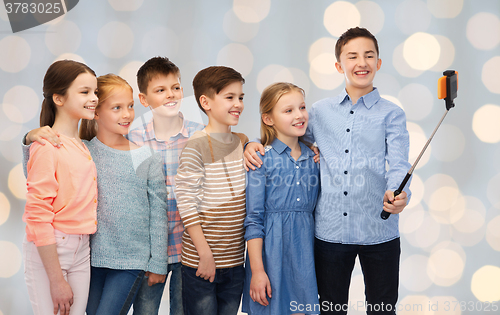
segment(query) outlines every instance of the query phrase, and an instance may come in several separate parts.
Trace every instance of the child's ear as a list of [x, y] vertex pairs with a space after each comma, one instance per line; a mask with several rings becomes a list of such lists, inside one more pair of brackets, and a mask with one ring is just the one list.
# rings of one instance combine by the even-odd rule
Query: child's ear
[[344, 74], [344, 70], [343, 70], [341, 65], [340, 62], [336, 62], [335, 65], [336, 68], [339, 73]]
[[64, 103], [64, 96], [63, 96], [59, 94], [53, 94], [53, 96], [52, 96], [54, 104], [58, 106], [62, 106]]
[[383, 61], [379, 58], [377, 62], [377, 71], [380, 70], [382, 62]]
[[205, 110], [205, 112], [210, 110], [209, 98], [205, 95], [201, 95], [199, 99], [201, 107]]
[[264, 123], [269, 126], [273, 126], [274, 124], [272, 120], [272, 119], [269, 114], [263, 113], [265, 114], [261, 114], [263, 115], [261, 116]]
[[147, 104], [146, 95], [143, 93], [139, 93], [138, 95], [140, 102], [144, 107], [148, 107], [149, 105]]

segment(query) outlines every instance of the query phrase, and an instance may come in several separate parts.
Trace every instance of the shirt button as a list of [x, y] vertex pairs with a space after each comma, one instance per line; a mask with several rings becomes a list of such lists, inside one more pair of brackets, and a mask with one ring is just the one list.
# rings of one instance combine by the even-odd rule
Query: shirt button
[[344, 171], [344, 174], [348, 174], [348, 171]]
[[350, 114], [354, 114], [354, 110], [353, 112], [351, 109]]
[[345, 216], [347, 216], [347, 213], [345, 212], [342, 214]]
[[349, 153], [349, 150], [347, 149], [346, 148], [345, 153]]
[[295, 183], [298, 185], [300, 185], [300, 182]]
[[300, 198], [297, 198], [297, 201], [300, 201]]
[[350, 131], [349, 127], [348, 129], [346, 129], [347, 132], [351, 132]]
[[296, 166], [296, 169], [299, 169], [299, 166]]
[[348, 192], [346, 191], [344, 191], [344, 195], [347, 196], [348, 194]]

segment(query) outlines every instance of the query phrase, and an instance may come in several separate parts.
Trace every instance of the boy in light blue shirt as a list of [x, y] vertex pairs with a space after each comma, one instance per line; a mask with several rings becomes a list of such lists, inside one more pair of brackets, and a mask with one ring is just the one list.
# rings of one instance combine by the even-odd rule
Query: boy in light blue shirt
[[[336, 46], [336, 69], [345, 76], [346, 89], [338, 96], [321, 100], [312, 105], [309, 115], [310, 121], [304, 140], [317, 144], [321, 153], [321, 192], [315, 212], [315, 258], [321, 314], [346, 314], [349, 308], [348, 295], [351, 276], [357, 255], [360, 261], [365, 281], [366, 307], [368, 314], [394, 314], [398, 296], [400, 249], [398, 215], [408, 203], [409, 193], [407, 189], [395, 198], [393, 194], [408, 171], [409, 138], [404, 111], [396, 105], [380, 97], [378, 90], [373, 87], [373, 80], [381, 65], [377, 41], [367, 29], [357, 27], [348, 30], [338, 40]], [[249, 144], [245, 152], [247, 163], [261, 164], [255, 153], [256, 147], [264, 155], [258, 144]], [[380, 218], [382, 209], [393, 214], [387, 221]], [[389, 167], [386, 171], [386, 162]]]

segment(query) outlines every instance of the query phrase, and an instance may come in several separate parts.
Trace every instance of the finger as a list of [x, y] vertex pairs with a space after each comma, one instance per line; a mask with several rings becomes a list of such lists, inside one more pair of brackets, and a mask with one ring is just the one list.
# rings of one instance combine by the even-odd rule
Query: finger
[[260, 146], [259, 151], [261, 154], [261, 155], [265, 155], [265, 150], [263, 146]]
[[272, 296], [272, 291], [270, 283], [268, 281], [267, 285], [266, 290], [267, 288], [267, 293], [270, 299]]
[[209, 282], [213, 283], [211, 282], [213, 282], [215, 278], [215, 274], [214, 273], [211, 277], [210, 275]]
[[74, 302], [73, 298], [71, 298], [69, 302], [70, 306], [72, 306]]
[[[260, 167], [261, 164], [262, 166], [262, 161], [259, 157], [255, 152], [252, 152], [251, 155], [252, 158], [255, 163], [254, 164], [259, 167]], [[264, 154], [264, 152], [260, 151], [263, 156]]]
[[152, 279], [151, 278], [150, 276], [148, 279], [148, 286], [150, 286], [150, 287], [154, 285], [154, 283]]
[[59, 309], [59, 304], [55, 303], [53, 303], [54, 305], [54, 315], [56, 315]]

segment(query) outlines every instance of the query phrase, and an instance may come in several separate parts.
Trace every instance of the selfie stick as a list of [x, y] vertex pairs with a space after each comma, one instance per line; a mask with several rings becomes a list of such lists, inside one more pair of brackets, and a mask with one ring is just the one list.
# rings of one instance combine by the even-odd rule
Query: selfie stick
[[[442, 73], [445, 75], [438, 80], [438, 99], [444, 99], [446, 104], [446, 111], [436, 127], [425, 145], [414, 163], [403, 180], [398, 189], [394, 191], [394, 198], [401, 193], [411, 176], [414, 170], [434, 136], [437, 130], [440, 126], [447, 114], [450, 109], [455, 106], [454, 100], [457, 96], [458, 84], [458, 73], [453, 70], [447, 70]], [[391, 214], [383, 210], [380, 215], [383, 220], [387, 220]], [[391, 203], [390, 201], [387, 202]]]

